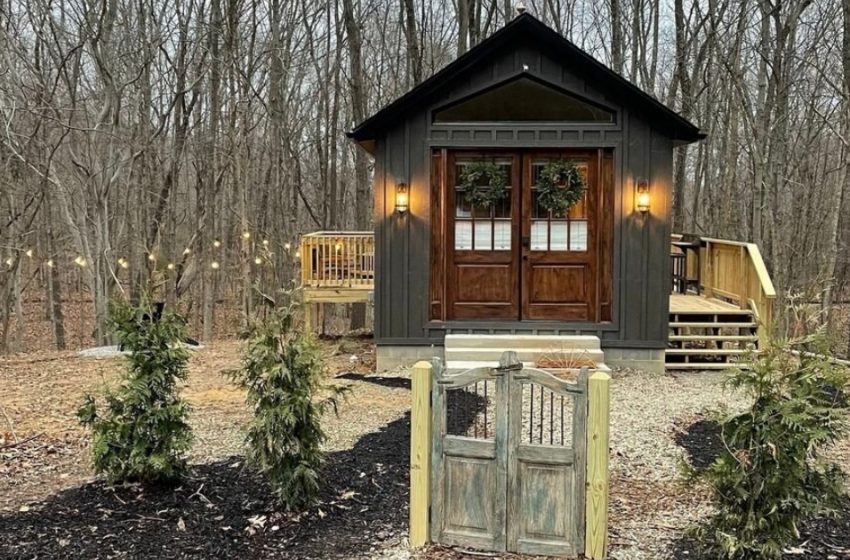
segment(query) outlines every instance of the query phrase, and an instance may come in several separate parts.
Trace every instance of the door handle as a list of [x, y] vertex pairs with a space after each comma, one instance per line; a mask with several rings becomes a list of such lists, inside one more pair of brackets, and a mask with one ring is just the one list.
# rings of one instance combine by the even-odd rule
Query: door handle
[[530, 236], [522, 236], [521, 240], [522, 246], [522, 248], [527, 250], [530, 249]]

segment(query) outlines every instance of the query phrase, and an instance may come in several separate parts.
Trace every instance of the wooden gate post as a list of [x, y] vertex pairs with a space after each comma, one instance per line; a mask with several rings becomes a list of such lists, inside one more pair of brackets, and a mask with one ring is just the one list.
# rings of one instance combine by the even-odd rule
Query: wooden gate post
[[412, 392], [410, 450], [410, 520], [409, 540], [411, 548], [419, 548], [428, 543], [430, 532], [429, 522], [431, 449], [432, 432], [431, 417], [432, 364], [421, 360], [414, 365], [411, 376], [412, 380]]
[[587, 449], [586, 503], [585, 556], [591, 559], [601, 559], [605, 557], [607, 545], [609, 462], [609, 409], [610, 375], [598, 371], [590, 377], [588, 384]]

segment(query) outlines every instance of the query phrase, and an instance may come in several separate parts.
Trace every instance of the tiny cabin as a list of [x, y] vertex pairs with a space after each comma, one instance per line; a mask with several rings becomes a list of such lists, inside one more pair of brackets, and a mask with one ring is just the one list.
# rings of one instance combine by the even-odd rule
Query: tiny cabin
[[[523, 14], [353, 129], [348, 135], [374, 157], [374, 235], [365, 254], [350, 253], [344, 233], [322, 233], [327, 248], [308, 236], [301, 266], [312, 276], [329, 265], [315, 262], [316, 255], [327, 254], [340, 271], [350, 264], [356, 269], [354, 276], [334, 274], [334, 301], [355, 301], [374, 297], [378, 369], [384, 369], [440, 354], [447, 335], [584, 335], [598, 338], [607, 364], [663, 371], [666, 352], [681, 349], [682, 363], [689, 361], [686, 338], [671, 348], [671, 293], [701, 301], [697, 316], [678, 298], [674, 325], [685, 325], [674, 336], [723, 335], [719, 328], [693, 332], [709, 322], [740, 320], [735, 311], [749, 312], [750, 295], [729, 290], [712, 292], [708, 277], [715, 278], [721, 264], [700, 238], [674, 238], [671, 231], [671, 200], [674, 147], [704, 139], [698, 127], [602, 64], [529, 14]], [[763, 265], [755, 247], [752, 260], [749, 244], [738, 244], [729, 255], [736, 267]], [[306, 289], [322, 289], [313, 277], [304, 279]], [[375, 267], [373, 276], [361, 270], [365, 261]], [[754, 338], [754, 330], [733, 335]]]

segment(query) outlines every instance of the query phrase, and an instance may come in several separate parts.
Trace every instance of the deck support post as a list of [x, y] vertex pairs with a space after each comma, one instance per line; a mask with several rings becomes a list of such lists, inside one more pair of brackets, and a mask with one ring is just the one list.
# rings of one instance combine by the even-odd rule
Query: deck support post
[[610, 376], [603, 372], [595, 372], [588, 381], [587, 452], [586, 496], [585, 511], [585, 557], [591, 559], [603, 559], [607, 551], [608, 501], [609, 483], [609, 418], [610, 396]]
[[432, 431], [431, 414], [432, 365], [424, 360], [415, 364], [412, 370], [411, 402], [410, 467], [410, 497], [409, 518], [410, 522], [409, 541], [411, 549], [420, 548], [429, 542], [430, 529], [429, 508], [430, 510], [431, 448]]

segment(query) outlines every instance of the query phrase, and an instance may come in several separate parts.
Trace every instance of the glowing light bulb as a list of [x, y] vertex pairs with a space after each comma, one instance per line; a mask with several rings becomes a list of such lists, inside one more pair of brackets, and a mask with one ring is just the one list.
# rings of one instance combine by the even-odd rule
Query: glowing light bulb
[[86, 259], [82, 256], [78, 256], [74, 261], [77, 266], [81, 267], [85, 267], [87, 263]]
[[213, 241], [213, 245], [216, 249], [217, 248], [221, 247], [221, 243], [219, 240], [215, 240]]
[[183, 255], [187, 255], [191, 254], [191, 249], [189, 248], [185, 248], [183, 252]]
[[14, 259], [10, 257], [5, 261], [8, 267], [12, 267], [14, 263]]
[[46, 264], [47, 267], [51, 268], [54, 266], [54, 262], [52, 259], [48, 259], [45, 264]]
[[173, 263], [168, 263], [167, 265], [167, 269], [170, 270], [175, 270], [175, 264]]
[[267, 247], [269, 244], [269, 240], [267, 239], [263, 239], [262, 244]]
[[343, 246], [342, 243], [337, 243], [335, 247], [336, 251], [341, 251]]
[[26, 256], [30, 258], [32, 258], [34, 253], [33, 249], [27, 249], [25, 253]]
[[210, 265], [211, 269], [216, 270], [218, 270], [220, 267], [219, 263], [216, 261], [212, 261]]
[[290, 242], [286, 242], [284, 245], [284, 249], [287, 251], [289, 251], [291, 248], [291, 244]]
[[254, 259], [254, 263], [258, 265], [261, 265], [263, 261], [262, 260], [260, 257], [257, 257]]
[[156, 256], [152, 253], [148, 255], [148, 260], [150, 261], [154, 261], [156, 260]]
[[246, 231], [242, 234], [243, 239], [250, 239], [251, 235], [250, 232]]
[[129, 267], [129, 262], [125, 259], [121, 259], [119, 262], [120, 266], [124, 269], [130, 268]]

